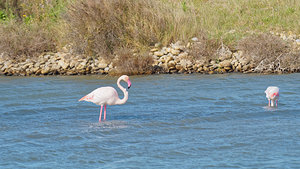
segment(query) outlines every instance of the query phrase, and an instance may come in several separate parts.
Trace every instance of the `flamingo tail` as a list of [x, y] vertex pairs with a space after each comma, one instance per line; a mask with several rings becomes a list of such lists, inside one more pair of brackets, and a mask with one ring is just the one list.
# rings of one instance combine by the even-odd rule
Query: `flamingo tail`
[[77, 101], [83, 101], [88, 97], [86, 96], [83, 97]]
[[94, 96], [89, 94], [83, 97], [79, 100], [77, 101], [89, 101], [93, 100], [93, 98]]

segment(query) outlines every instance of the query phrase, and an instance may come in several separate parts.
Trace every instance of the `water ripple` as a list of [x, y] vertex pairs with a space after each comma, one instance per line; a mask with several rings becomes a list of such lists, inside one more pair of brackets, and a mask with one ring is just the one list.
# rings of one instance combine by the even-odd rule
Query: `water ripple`
[[[125, 105], [107, 106], [107, 120], [101, 123], [98, 122], [99, 106], [89, 103], [76, 101], [95, 88], [108, 85], [117, 88], [116, 83], [117, 77], [99, 76], [41, 77], [1, 77], [0, 82], [1, 91], [0, 106], [0, 168], [171, 168], [298, 168], [300, 149], [300, 101], [300, 96], [295, 91], [299, 90], [300, 74], [280, 75], [255, 75], [231, 74], [229, 75], [159, 75], [147, 76], [131, 76], [133, 86], [129, 91], [129, 99]], [[268, 102], [263, 91], [270, 85], [275, 85], [281, 87], [279, 106], [275, 108], [266, 107]]]

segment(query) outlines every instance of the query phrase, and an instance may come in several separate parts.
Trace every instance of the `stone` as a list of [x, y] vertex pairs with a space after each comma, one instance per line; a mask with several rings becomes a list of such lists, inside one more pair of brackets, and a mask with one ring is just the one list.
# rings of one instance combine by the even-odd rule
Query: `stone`
[[170, 67], [174, 67], [175, 69], [175, 62], [173, 61], [171, 61], [167, 63], [168, 68], [170, 69]]
[[154, 66], [159, 64], [159, 61], [158, 60], [154, 60], [153, 64], [151, 65]]
[[159, 51], [155, 52], [154, 51], [154, 55], [155, 55], [159, 57], [163, 56], [165, 54], [163, 52]]
[[174, 67], [178, 70], [184, 69], [183, 68], [183, 66], [182, 65], [178, 65], [178, 64]]
[[196, 42], [200, 40], [196, 37], [193, 37], [191, 40], [194, 42]]
[[229, 70], [231, 70], [231, 67], [230, 66], [227, 66], [223, 68], [228, 71]]
[[159, 42], [157, 43], [155, 43], [155, 47], [158, 48], [159, 48], [163, 45]]
[[242, 67], [240, 63], [236, 68], [236, 71], [241, 72], [242, 71]]
[[97, 68], [104, 69], [109, 65], [105, 63], [100, 63], [97, 65], [99, 67]]
[[167, 63], [175, 59], [171, 56], [168, 56], [166, 60]]
[[222, 67], [230, 67], [231, 65], [231, 61], [229, 60], [225, 60], [221, 62], [218, 64]]
[[45, 75], [49, 73], [50, 69], [50, 67], [49, 66], [45, 66], [41, 71], [41, 74]]
[[189, 55], [188, 54], [187, 52], [182, 52], [184, 53], [181, 53], [177, 56], [181, 58], [185, 58]]
[[192, 62], [190, 60], [182, 59], [181, 61], [180, 59], [180, 64], [185, 68], [190, 66], [191, 64], [192, 66]]
[[217, 61], [213, 60], [209, 63], [212, 65], [216, 64], [216, 62]]
[[248, 70], [250, 66], [249, 65], [245, 65], [242, 67], [243, 71], [247, 71]]
[[61, 68], [65, 70], [69, 65], [70, 64], [63, 61], [64, 60], [59, 60], [58, 64]]
[[179, 55], [180, 51], [181, 50], [171, 49], [171, 53], [174, 55]]
[[110, 68], [108, 67], [107, 66], [104, 70], [104, 72], [107, 72], [105, 73], [109, 72]]
[[155, 52], [159, 50], [158, 48], [154, 48], [149, 51], [151, 52]]
[[166, 52], [171, 53], [171, 48], [166, 48]]

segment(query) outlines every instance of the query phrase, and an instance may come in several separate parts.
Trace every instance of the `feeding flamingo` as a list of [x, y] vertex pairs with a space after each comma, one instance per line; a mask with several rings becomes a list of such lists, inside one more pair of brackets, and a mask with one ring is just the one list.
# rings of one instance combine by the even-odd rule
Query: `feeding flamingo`
[[276, 101], [276, 108], [278, 104], [279, 94], [279, 88], [274, 86], [271, 86], [267, 88], [265, 92], [266, 94], [266, 98], [267, 98], [269, 102], [268, 106], [274, 106], [274, 101]]
[[126, 102], [128, 99], [128, 93], [126, 89], [120, 85], [120, 81], [122, 80], [128, 83], [128, 89], [131, 87], [131, 83], [128, 76], [126, 75], [122, 75], [122, 76], [118, 78], [117, 83], [118, 87], [122, 90], [124, 94], [124, 98], [122, 99], [119, 98], [118, 95], [117, 91], [112, 87], [101, 87], [96, 89], [90, 93], [80, 99], [79, 101], [86, 101], [95, 103], [97, 105], [101, 105], [100, 113], [99, 118], [99, 122], [101, 122], [102, 110], [104, 105], [104, 115], [103, 120], [106, 120], [106, 105], [118, 105], [126, 103]]

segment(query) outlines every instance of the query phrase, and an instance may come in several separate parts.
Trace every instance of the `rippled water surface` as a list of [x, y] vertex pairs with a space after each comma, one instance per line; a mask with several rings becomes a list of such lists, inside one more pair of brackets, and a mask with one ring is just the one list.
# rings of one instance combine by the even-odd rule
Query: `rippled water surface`
[[[278, 75], [252, 75], [231, 74], [227, 75], [169, 75], [135, 76], [131, 77], [132, 86], [129, 91], [129, 99], [125, 105], [107, 106], [107, 121], [98, 123], [99, 106], [86, 102], [76, 101], [97, 87], [110, 86], [117, 88], [116, 83], [117, 77], [97, 76], [47, 77], [0, 77], [0, 168], [300, 168], [300, 74]], [[280, 87], [280, 98], [278, 108], [268, 108], [264, 92], [268, 85], [275, 85]], [[119, 89], [120, 98], [124, 96]]]

